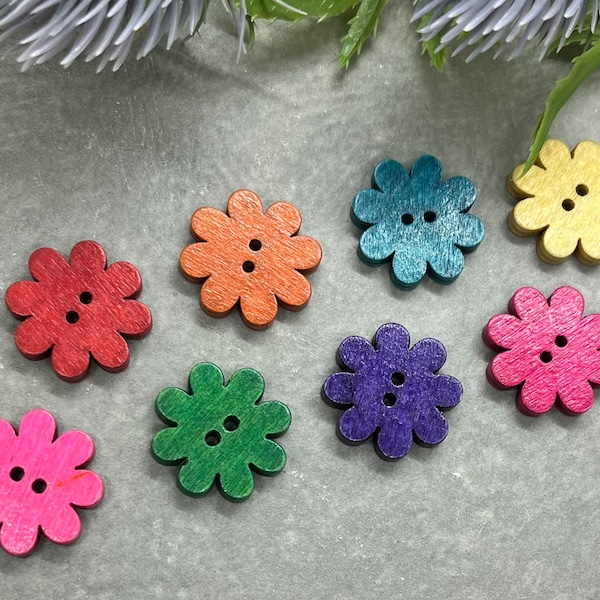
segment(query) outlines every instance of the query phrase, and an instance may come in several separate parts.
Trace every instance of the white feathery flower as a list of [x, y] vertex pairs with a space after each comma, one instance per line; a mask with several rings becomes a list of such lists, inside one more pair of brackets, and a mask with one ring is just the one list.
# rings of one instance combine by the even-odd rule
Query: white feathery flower
[[599, 0], [418, 0], [412, 21], [427, 17], [427, 22], [420, 30], [424, 42], [440, 36], [439, 50], [452, 46], [452, 56], [475, 46], [467, 57], [468, 62], [483, 52], [495, 47], [497, 56], [511, 48], [509, 60], [520, 54], [528, 44], [540, 44], [542, 49], [541, 56], [545, 55], [552, 44], [558, 41], [558, 50], [562, 47], [569, 36], [575, 31], [582, 31], [585, 27], [595, 31], [600, 11]]
[[[112, 70], [117, 71], [131, 51], [134, 41], [138, 42], [137, 59], [144, 57], [163, 39], [168, 50], [175, 41], [187, 38], [195, 33], [203, 20], [209, 0], [0, 0], [0, 43], [10, 39], [16, 43], [9, 49], [24, 48], [17, 60], [22, 63], [23, 70], [35, 64], [43, 63], [60, 53], [66, 52], [60, 63], [67, 68], [82, 54], [87, 62], [99, 58], [98, 72], [103, 70], [109, 63], [113, 63]], [[235, 8], [234, 0], [230, 0], [229, 5], [235, 16], [242, 51], [246, 25], [245, 1], [241, 1], [241, 8]]]

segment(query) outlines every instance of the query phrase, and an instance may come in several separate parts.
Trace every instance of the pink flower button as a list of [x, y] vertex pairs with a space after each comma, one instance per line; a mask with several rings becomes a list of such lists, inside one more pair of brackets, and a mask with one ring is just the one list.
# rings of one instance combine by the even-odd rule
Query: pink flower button
[[16, 556], [24, 556], [32, 551], [37, 541], [40, 529], [52, 541], [59, 544], [69, 544], [79, 536], [81, 528], [80, 517], [73, 507], [89, 508], [100, 502], [103, 492], [103, 482], [96, 473], [78, 468], [91, 460], [94, 448], [91, 438], [84, 432], [75, 430], [67, 432], [56, 438], [56, 422], [49, 412], [39, 409], [28, 412], [22, 419], [18, 434], [8, 422], [0, 419], [0, 544], [5, 551]]
[[514, 295], [509, 306], [510, 314], [500, 314], [491, 318], [484, 332], [484, 339], [489, 346], [500, 351], [488, 367], [488, 378], [491, 384], [501, 389], [505, 389], [520, 386], [517, 398], [517, 405], [525, 414], [536, 416], [548, 411], [554, 404], [566, 414], [575, 415], [588, 411], [594, 403], [594, 392], [590, 384], [600, 384], [600, 314], [592, 314], [583, 318], [584, 300], [580, 292], [571, 287], [560, 287], [553, 292], [548, 300], [535, 288], [526, 287], [518, 290]]

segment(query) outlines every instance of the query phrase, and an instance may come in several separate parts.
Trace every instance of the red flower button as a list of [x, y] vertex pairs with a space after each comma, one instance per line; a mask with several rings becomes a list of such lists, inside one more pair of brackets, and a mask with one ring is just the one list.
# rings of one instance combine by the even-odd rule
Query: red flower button
[[15, 317], [25, 320], [18, 327], [15, 334], [16, 346], [25, 357], [34, 360], [42, 359], [51, 354], [52, 366], [59, 377], [70, 382], [80, 381], [86, 376], [90, 366], [90, 354], [103, 369], [115, 372], [124, 369], [129, 361], [129, 349], [124, 337], [141, 338], [150, 331], [152, 320], [148, 307], [133, 299], [141, 293], [142, 283], [140, 273], [134, 266], [126, 262], [117, 262], [107, 267], [106, 253], [98, 243], [91, 241], [82, 241], [73, 246], [68, 263], [56, 250], [49, 248], [38, 249], [30, 256], [29, 269], [35, 281], [18, 281], [8, 288], [5, 299], [8, 307]]

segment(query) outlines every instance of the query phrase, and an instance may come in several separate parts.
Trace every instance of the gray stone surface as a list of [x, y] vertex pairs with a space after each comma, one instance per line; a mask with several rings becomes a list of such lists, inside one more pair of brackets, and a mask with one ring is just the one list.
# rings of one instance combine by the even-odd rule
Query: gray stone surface
[[[315, 24], [260, 26], [254, 50], [237, 65], [234, 28], [220, 6], [213, 6], [200, 38], [170, 52], [156, 51], [144, 62], [129, 61], [118, 73], [95, 74], [95, 65], [77, 64], [68, 72], [51, 63], [21, 74], [11, 57], [0, 64], [0, 162], [1, 176], [0, 289], [28, 276], [27, 259], [36, 247], [51, 246], [65, 254], [80, 239], [95, 239], [104, 245], [110, 261], [129, 260], [142, 271], [145, 286], [141, 299], [151, 307], [156, 324], [149, 338], [131, 343], [132, 361], [126, 372], [114, 375], [95, 367], [81, 384], [59, 381], [48, 362], [27, 362], [14, 348], [15, 319], [0, 310], [0, 416], [15, 423], [34, 406], [52, 410], [62, 431], [77, 427], [91, 433], [98, 448], [92, 466], [106, 481], [105, 498], [95, 511], [82, 511], [83, 536], [66, 548], [42, 541], [33, 555], [22, 560], [0, 553], [1, 598], [54, 598], [441, 599], [598, 599], [600, 408], [574, 419], [553, 411], [537, 420], [523, 416], [514, 408], [514, 393], [496, 391], [486, 383], [485, 368], [492, 355], [481, 342], [481, 331], [490, 316], [503, 311], [516, 288], [532, 284], [548, 294], [565, 283], [583, 291], [589, 311], [600, 311], [598, 271], [570, 260], [556, 267], [538, 261], [534, 239], [518, 239], [506, 228], [506, 217], [513, 203], [505, 190], [505, 177], [525, 158], [533, 128], [553, 81], [569, 72], [566, 60], [537, 61], [534, 52], [512, 63], [482, 58], [469, 65], [453, 59], [443, 75], [428, 66], [409, 23], [410, 3], [389, 3], [376, 39], [347, 72], [334, 64], [344, 20]], [[289, 456], [286, 470], [275, 478], [256, 477], [256, 491], [246, 503], [232, 505], [214, 490], [200, 500], [184, 496], [175, 486], [175, 469], [158, 465], [149, 454], [150, 437], [162, 426], [153, 409], [156, 394], [166, 386], [185, 386], [191, 366], [206, 359], [220, 365], [227, 377], [243, 366], [256, 367], [266, 378], [265, 398], [286, 401], [293, 413], [293, 424], [281, 441]], [[202, 204], [224, 209], [229, 193], [243, 186], [254, 190], [269, 204], [281, 198], [295, 203], [304, 215], [302, 231], [319, 239], [325, 252], [321, 267], [311, 277], [315, 295], [303, 313], [281, 311], [274, 325], [264, 333], [247, 330], [236, 313], [223, 320], [209, 317], [198, 307], [198, 287], [182, 278], [177, 269], [178, 252], [191, 240], [188, 227], [192, 212]], [[338, 413], [320, 400], [322, 381], [336, 369], [335, 353], [340, 340], [355, 333], [369, 338], [384, 321], [402, 322], [415, 340], [432, 335], [447, 345], [448, 359], [443, 371], [460, 379], [465, 389], [462, 403], [448, 415], [451, 433], [435, 450], [416, 447], [401, 462], [383, 463], [368, 444], [347, 448], [334, 435]], [[454, 285], [443, 287], [427, 279], [414, 291], [404, 292], [391, 285], [388, 266], [368, 268], [355, 255], [360, 232], [349, 221], [349, 205], [356, 192], [369, 186], [373, 167], [388, 156], [409, 165], [424, 152], [441, 158], [447, 175], [467, 175], [478, 185], [479, 198], [473, 211], [486, 223], [486, 238]], [[600, 139], [597, 103], [600, 81], [587, 82], [555, 123], [552, 134], [572, 146], [584, 138]]]

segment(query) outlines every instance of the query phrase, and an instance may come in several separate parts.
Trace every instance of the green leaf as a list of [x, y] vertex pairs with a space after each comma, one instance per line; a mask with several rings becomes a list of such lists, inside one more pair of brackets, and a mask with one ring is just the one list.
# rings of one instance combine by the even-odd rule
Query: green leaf
[[525, 174], [535, 162], [548, 135], [552, 123], [557, 114], [584, 81], [595, 71], [600, 67], [600, 41], [593, 41], [591, 48], [573, 60], [573, 66], [567, 77], [558, 81], [547, 99], [545, 109], [542, 115], [534, 133], [534, 139], [522, 171], [521, 176]]
[[[441, 41], [442, 34], [440, 33], [429, 40], [422, 42], [422, 54], [428, 53], [430, 60], [430, 65], [437, 69], [440, 73], [443, 71], [446, 61], [447, 55], [445, 49], [435, 52]], [[419, 29], [425, 27], [431, 18], [431, 15], [426, 15], [420, 20]]]
[[246, 8], [248, 13], [252, 19], [261, 18], [272, 20], [280, 19], [294, 22], [302, 18], [309, 16], [316, 17], [320, 20], [333, 16], [339, 15], [347, 11], [358, 3], [360, 0], [246, 0]]
[[386, 3], [386, 0], [362, 0], [355, 16], [349, 22], [350, 27], [348, 32], [342, 40], [342, 49], [339, 56], [339, 65], [342, 67], [347, 67], [352, 56], [360, 54], [363, 44], [370, 36], [375, 34], [379, 17]]

